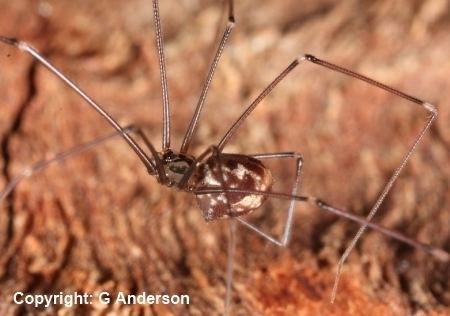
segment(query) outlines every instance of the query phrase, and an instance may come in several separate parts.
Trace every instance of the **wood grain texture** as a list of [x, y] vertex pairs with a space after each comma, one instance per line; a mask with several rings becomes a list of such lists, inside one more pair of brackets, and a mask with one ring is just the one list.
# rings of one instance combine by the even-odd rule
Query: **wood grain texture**
[[[120, 139], [53, 166], [21, 183], [0, 209], [0, 314], [77, 314], [164, 315], [220, 315], [224, 306], [227, 222], [205, 223], [192, 195], [160, 187]], [[299, 54], [310, 53], [357, 71], [438, 105], [440, 115], [380, 210], [375, 221], [450, 252], [450, 125], [450, 85], [448, 80], [450, 65], [450, 2], [443, 0], [415, 1], [294, 1], [261, 1], [247, 0], [236, 3], [236, 26], [217, 71], [191, 152], [198, 154], [210, 144], [216, 143], [248, 104], [285, 67]], [[278, 249], [239, 226], [232, 315], [446, 315], [450, 313], [450, 268], [417, 251], [369, 230], [346, 263], [336, 303], [329, 303], [337, 260], [358, 226], [311, 207], [298, 204], [292, 239], [287, 249]], [[427, 117], [424, 110], [366, 85], [311, 65], [301, 65], [262, 103], [228, 145], [226, 152], [255, 153], [283, 151], [301, 151], [305, 160], [301, 192], [321, 197], [331, 204], [365, 215]], [[84, 89], [123, 125], [134, 123], [143, 127], [157, 148], [161, 142], [161, 97], [150, 0], [16, 1], [0, 0], [0, 35], [22, 38], [36, 47]], [[57, 79], [22, 53], [0, 45], [0, 119], [2, 186], [23, 168], [54, 153], [112, 132], [110, 127]], [[166, 49], [174, 149], [179, 147], [200, 90], [213, 49], [223, 7], [219, 1], [165, 1], [160, 5]], [[11, 304], [11, 294], [19, 290], [29, 293], [87, 292], [186, 293], [192, 298], [190, 306], [145, 306], [101, 305], [36, 309]], [[268, 232], [280, 233], [286, 203], [270, 203], [251, 219]], [[295, 169], [285, 163], [272, 163], [277, 188], [285, 191]]]

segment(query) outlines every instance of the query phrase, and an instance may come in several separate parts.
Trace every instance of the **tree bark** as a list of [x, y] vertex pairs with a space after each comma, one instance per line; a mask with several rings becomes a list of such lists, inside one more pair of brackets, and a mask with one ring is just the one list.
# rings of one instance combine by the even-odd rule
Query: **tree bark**
[[[205, 223], [192, 194], [162, 187], [151, 177], [126, 143], [118, 138], [54, 165], [24, 180], [0, 205], [0, 315], [31, 314], [216, 315], [223, 313], [228, 222]], [[450, 61], [449, 7], [447, 1], [287, 1], [235, 1], [236, 25], [217, 70], [190, 153], [197, 154], [218, 141], [249, 103], [296, 57], [307, 52], [356, 71], [439, 106], [439, 116], [373, 221], [450, 252], [450, 158], [450, 108], [444, 104], [450, 99], [449, 73]], [[367, 231], [345, 264], [336, 302], [330, 305], [329, 301], [338, 259], [359, 226], [307, 205], [298, 204], [290, 243], [286, 249], [276, 248], [240, 225], [238, 229], [231, 315], [445, 315], [450, 313], [450, 266], [374, 231]], [[331, 204], [363, 216], [367, 213], [429, 115], [420, 107], [355, 80], [311, 64], [301, 64], [263, 101], [226, 147], [225, 152], [254, 153], [300, 151], [305, 160], [300, 192], [320, 197]], [[0, 1], [0, 35], [21, 38], [36, 47], [124, 126], [132, 123], [141, 126], [158, 149], [161, 143], [162, 112], [159, 73], [155, 48], [151, 1]], [[113, 129], [65, 85], [32, 59], [15, 49], [0, 44], [0, 125], [3, 187], [27, 166], [71, 147], [111, 133]], [[209, 63], [225, 23], [224, 7], [217, 1], [161, 1], [161, 17], [166, 51], [171, 109], [172, 147], [177, 151], [194, 109]], [[112, 293], [189, 294], [190, 305], [142, 305], [104, 304], [40, 307], [14, 304], [11, 299], [17, 290], [29, 294], [87, 293], [95, 295], [102, 291]], [[258, 226], [275, 235], [280, 234], [287, 202], [271, 201], [249, 218]], [[294, 163], [268, 162], [273, 171], [276, 190], [287, 192], [294, 173]]]

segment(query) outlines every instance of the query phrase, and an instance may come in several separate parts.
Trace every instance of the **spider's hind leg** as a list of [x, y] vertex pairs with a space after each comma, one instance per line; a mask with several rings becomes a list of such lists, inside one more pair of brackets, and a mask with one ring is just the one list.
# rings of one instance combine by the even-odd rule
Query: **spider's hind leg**
[[[291, 200], [288, 207], [286, 219], [284, 225], [283, 231], [281, 235], [278, 239], [271, 236], [247, 221], [241, 218], [236, 218], [239, 222], [248, 228], [252, 230], [267, 240], [281, 247], [287, 246], [292, 228], [293, 219], [296, 200]], [[294, 181], [292, 185], [291, 194], [293, 195], [297, 195], [299, 190], [299, 186], [301, 171], [303, 164], [303, 160], [301, 154], [294, 152], [281, 152], [279, 153], [262, 154], [256, 155], [250, 155], [254, 158], [259, 159], [295, 159], [296, 170], [295, 175]]]
[[[293, 221], [296, 199], [290, 199], [282, 235], [278, 238], [273, 237], [240, 217], [259, 207], [269, 195], [272, 179], [270, 171], [259, 161], [265, 159], [294, 159], [296, 168], [295, 175], [290, 195], [297, 196], [303, 160], [300, 154], [295, 152], [283, 152], [253, 155], [223, 154], [217, 146], [211, 146], [202, 156], [202, 160], [210, 154], [204, 165], [204, 171], [199, 174], [203, 177], [199, 184], [200, 188], [206, 187], [218, 189], [217, 193], [208, 194], [199, 200], [200, 207], [203, 211], [206, 220], [225, 219], [230, 221], [229, 228], [228, 253], [226, 275], [225, 316], [229, 313], [232, 295], [232, 287], [236, 233], [236, 225], [238, 221], [267, 240], [281, 247], [285, 247], [288, 243]], [[246, 189], [248, 187], [262, 191], [259, 199], [253, 194], [246, 194], [234, 196], [231, 192], [236, 188]]]
[[[229, 230], [228, 243], [227, 256], [226, 279], [226, 292], [224, 302], [224, 314], [225, 316], [229, 315], [231, 307], [232, 290], [234, 267], [234, 258], [236, 243], [236, 222], [234, 219], [230, 219], [228, 224]], [[221, 189], [224, 191], [225, 203], [229, 214], [231, 214], [231, 210], [230, 199], [226, 189], [225, 180], [222, 168], [221, 153], [217, 146], [211, 146], [210, 149], [212, 152], [212, 157], [215, 161], [215, 165], [219, 167], [211, 172], [216, 172], [216, 179], [219, 179]]]
[[[293, 220], [293, 215], [296, 201], [292, 199], [289, 204], [288, 212], [281, 237], [277, 239], [264, 232], [260, 229], [238, 216], [230, 219], [229, 228], [229, 233], [226, 278], [226, 289], [224, 314], [228, 315], [230, 309], [231, 303], [232, 286], [234, 263], [234, 258], [236, 234], [236, 222], [238, 221], [269, 241], [279, 246], [284, 247], [287, 245], [291, 231]], [[294, 180], [291, 191], [292, 195], [296, 195], [298, 192], [298, 188], [303, 160], [300, 154], [293, 152], [281, 152], [283, 153], [278, 153], [251, 155], [252, 158], [258, 159], [295, 159], [296, 171]], [[228, 214], [232, 214], [230, 201], [230, 197], [224, 176], [223, 165], [221, 158], [222, 155], [217, 147], [213, 146], [211, 147], [212, 157], [215, 161], [214, 165], [218, 167], [211, 171], [215, 173], [214, 177], [219, 180], [220, 188], [225, 199], [225, 203], [228, 210]]]
[[231, 219], [228, 224], [229, 231], [228, 242], [227, 257], [226, 280], [226, 292], [224, 304], [224, 315], [228, 315], [230, 310], [231, 304], [232, 284], [234, 268], [234, 257], [236, 245], [236, 221], [233, 219]]

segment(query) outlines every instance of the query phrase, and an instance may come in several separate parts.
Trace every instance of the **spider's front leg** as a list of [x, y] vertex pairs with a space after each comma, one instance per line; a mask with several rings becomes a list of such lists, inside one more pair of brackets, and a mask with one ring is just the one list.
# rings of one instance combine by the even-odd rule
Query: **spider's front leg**
[[[437, 109], [431, 104], [372, 79], [348, 69], [307, 54], [308, 55], [304, 55], [305, 60], [317, 65], [348, 76], [357, 79], [409, 101], [421, 107], [427, 111], [429, 115], [425, 123], [413, 142], [409, 147], [398, 166], [393, 172], [390, 178], [382, 190], [366, 218], [367, 221], [371, 221], [375, 215], [396, 181], [409, 160], [410, 160], [411, 156], [437, 116]], [[338, 263], [333, 290], [331, 296], [331, 302], [334, 302], [336, 295], [342, 269], [345, 261], [368, 226], [365, 223], [358, 231], [343, 253]]]
[[109, 134], [72, 147], [57, 153], [46, 159], [41, 160], [30, 165], [24, 168], [7, 183], [2, 191], [0, 191], [0, 204], [12, 192], [21, 181], [31, 177], [37, 173], [45, 170], [51, 165], [55, 163], [60, 163], [83, 153], [91, 149], [97, 148], [97, 147], [114, 139], [121, 137], [123, 133], [130, 134], [135, 134], [144, 140], [145, 144], [147, 145], [154, 157], [158, 157], [154, 153], [155, 151], [152, 145], [142, 131], [141, 128], [135, 125], [130, 125], [123, 128], [121, 132], [115, 131]]

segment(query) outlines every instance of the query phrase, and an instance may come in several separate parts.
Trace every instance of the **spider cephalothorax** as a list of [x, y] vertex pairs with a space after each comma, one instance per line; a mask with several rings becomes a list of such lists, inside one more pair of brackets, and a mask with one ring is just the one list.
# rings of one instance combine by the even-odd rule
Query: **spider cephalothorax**
[[180, 182], [188, 171], [192, 164], [194, 163], [195, 159], [189, 155], [177, 153], [172, 150], [168, 150], [162, 154], [160, 154], [160, 158], [164, 169], [165, 175], [167, 179], [162, 181], [164, 185], [171, 187], [175, 186], [179, 186]]

